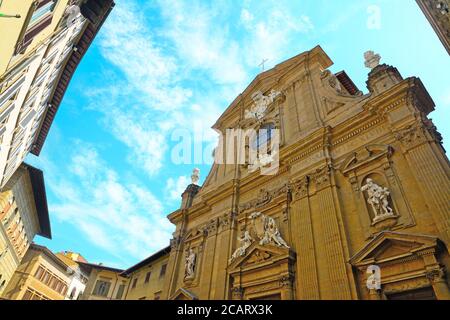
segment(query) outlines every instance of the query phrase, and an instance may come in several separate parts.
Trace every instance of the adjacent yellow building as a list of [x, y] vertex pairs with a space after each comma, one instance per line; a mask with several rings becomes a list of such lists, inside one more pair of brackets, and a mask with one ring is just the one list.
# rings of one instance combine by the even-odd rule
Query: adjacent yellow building
[[83, 294], [79, 299], [86, 300], [123, 300], [128, 282], [127, 278], [121, 275], [124, 270], [105, 266], [100, 264], [95, 264], [79, 262], [79, 265], [89, 277]]
[[44, 237], [51, 238], [51, 233], [49, 216], [47, 204], [44, 180], [42, 171], [26, 164], [22, 164], [9, 181], [0, 194], [0, 297], [1, 297], [14, 273], [25, 255], [36, 234]]
[[45, 247], [34, 244], [32, 244], [27, 252], [20, 265], [17, 269], [7, 287], [3, 293], [3, 298], [13, 300], [64, 300], [67, 294], [73, 270], [53, 253]]
[[161, 299], [164, 282], [166, 278], [167, 265], [170, 252], [170, 246], [161, 250], [122, 272], [121, 275], [128, 278], [128, 282], [126, 292], [123, 299], [128, 300], [157, 300]]

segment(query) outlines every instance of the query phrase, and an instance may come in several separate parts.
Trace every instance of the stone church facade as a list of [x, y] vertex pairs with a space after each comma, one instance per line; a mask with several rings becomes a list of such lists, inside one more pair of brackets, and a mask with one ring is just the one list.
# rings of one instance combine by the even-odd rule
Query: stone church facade
[[[257, 76], [241, 95], [236, 98], [214, 125], [215, 130], [276, 128], [279, 132], [278, 166], [272, 175], [261, 174], [267, 162], [256, 167], [251, 163], [214, 163], [202, 187], [192, 183], [183, 194], [181, 208], [167, 216], [176, 227], [168, 260], [167, 271], [161, 298], [168, 299], [392, 299], [413, 298], [450, 299], [448, 270], [450, 266], [449, 246], [450, 236], [450, 166], [442, 145], [442, 138], [427, 115], [434, 110], [434, 102], [418, 77], [404, 79], [395, 67], [379, 63], [380, 57], [372, 52], [366, 53], [366, 66], [371, 69], [367, 79], [368, 94], [362, 94], [344, 71], [333, 75], [328, 69], [333, 62], [319, 46], [309, 51], [298, 55]], [[257, 96], [267, 102], [251, 117]], [[251, 147], [247, 140], [245, 147], [246, 153]]]

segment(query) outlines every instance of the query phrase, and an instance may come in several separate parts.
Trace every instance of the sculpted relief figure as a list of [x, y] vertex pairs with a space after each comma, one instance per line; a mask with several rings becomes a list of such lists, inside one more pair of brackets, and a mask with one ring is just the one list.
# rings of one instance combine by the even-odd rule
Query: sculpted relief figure
[[280, 95], [281, 93], [273, 90], [266, 96], [265, 97], [261, 91], [259, 91], [255, 92], [252, 96], [253, 102], [254, 100], [254, 105], [248, 110], [245, 111], [245, 119], [254, 119], [261, 120], [264, 116], [266, 111], [270, 104], [274, 101], [276, 97]]
[[195, 272], [196, 256], [195, 252], [191, 249], [190, 248], [187, 254], [186, 253], [185, 268], [185, 279], [193, 279], [195, 276]]
[[245, 232], [239, 240], [241, 242], [241, 246], [236, 249], [232, 256], [230, 260], [230, 263], [236, 259], [236, 258], [244, 256], [246, 254], [246, 250], [250, 247], [254, 240], [251, 236], [249, 232], [250, 231], [245, 231]]
[[259, 212], [255, 212], [249, 217], [254, 220], [255, 228], [258, 229], [256, 219], [259, 219], [260, 230], [256, 230], [260, 241], [259, 240], [260, 245], [273, 244], [279, 247], [289, 248], [289, 247], [281, 235], [274, 219], [263, 214]]
[[392, 208], [390, 208], [389, 203], [389, 199], [390, 193], [388, 188], [384, 187], [384, 188], [376, 184], [372, 179], [368, 178], [365, 185], [361, 187], [361, 192], [367, 192], [368, 197], [367, 198], [367, 203], [371, 206], [373, 211], [375, 215], [374, 222], [375, 222], [385, 217], [394, 215]]

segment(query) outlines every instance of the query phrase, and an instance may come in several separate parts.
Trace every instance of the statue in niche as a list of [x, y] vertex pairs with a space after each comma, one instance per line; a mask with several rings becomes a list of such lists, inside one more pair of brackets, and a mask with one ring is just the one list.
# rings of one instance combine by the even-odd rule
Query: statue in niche
[[254, 240], [251, 236], [249, 232], [250, 231], [245, 231], [244, 233], [239, 240], [241, 242], [241, 246], [236, 249], [231, 258], [229, 262], [231, 263], [233, 261], [237, 258], [240, 257], [244, 256], [246, 254], [246, 250], [250, 247]]
[[190, 248], [186, 255], [185, 266], [185, 279], [192, 279], [196, 276], [195, 275], [196, 253]]
[[367, 192], [367, 203], [371, 206], [374, 213], [374, 222], [378, 221], [386, 217], [394, 216], [393, 210], [389, 205], [389, 201], [390, 193], [388, 188], [384, 187], [384, 188], [376, 184], [372, 179], [368, 178], [365, 185], [361, 187], [361, 192]]

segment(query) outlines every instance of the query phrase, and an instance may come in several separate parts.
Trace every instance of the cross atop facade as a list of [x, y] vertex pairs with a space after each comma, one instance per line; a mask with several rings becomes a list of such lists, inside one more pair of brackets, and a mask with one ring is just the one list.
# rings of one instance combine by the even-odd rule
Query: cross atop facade
[[265, 63], [269, 60], [267, 59], [263, 59], [261, 63], [259, 65], [261, 68], [263, 72], [265, 69]]

